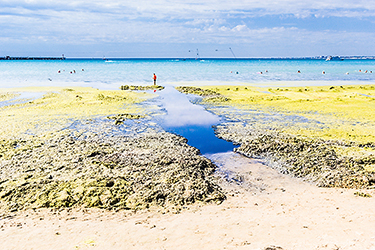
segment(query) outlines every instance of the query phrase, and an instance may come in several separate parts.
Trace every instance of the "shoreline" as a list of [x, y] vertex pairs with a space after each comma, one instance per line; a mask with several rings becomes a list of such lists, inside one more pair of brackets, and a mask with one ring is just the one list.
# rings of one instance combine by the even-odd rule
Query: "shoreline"
[[[220, 205], [189, 205], [177, 213], [161, 213], [151, 209], [136, 212], [122, 211], [108, 211], [96, 209], [67, 209], [59, 210], [41, 209], [24, 211], [0, 220], [0, 239], [3, 246], [9, 249], [84, 249], [88, 248], [101, 249], [232, 249], [239, 248], [256, 250], [275, 249], [286, 249], [290, 250], [305, 249], [348, 249], [352, 250], [371, 249], [375, 247], [375, 238], [372, 230], [375, 219], [372, 209], [375, 204], [374, 198], [359, 197], [352, 194], [358, 190], [330, 188], [320, 188], [279, 173], [265, 166], [260, 162], [237, 155], [219, 154], [212, 156], [227, 171], [243, 175], [250, 185], [239, 185], [233, 182], [222, 183], [228, 198]], [[375, 190], [369, 191], [374, 196]]]
[[[294, 80], [288, 81], [284, 80], [278, 81], [265, 81], [254, 80], [249, 82], [239, 81], [182, 81], [174, 82], [176, 81], [157, 82], [163, 85], [180, 86], [248, 86], [261, 88], [286, 87], [332, 86], [349, 85], [364, 85], [375, 84], [375, 80], [331, 80]], [[7, 91], [32, 92], [37, 91], [34, 89], [43, 89], [78, 88], [92, 88], [104, 91], [113, 91], [120, 90], [122, 86], [128, 85], [131, 86], [150, 86], [152, 82], [132, 82], [120, 81], [110, 84], [102, 82], [72, 82], [49, 80], [47, 77], [45, 81], [25, 82], [19, 82], [14, 85], [9, 87], [1, 86], [0, 91]], [[9, 86], [8, 82], [4, 85]]]
[[[12, 184], [13, 190], [25, 190], [35, 184], [47, 185], [55, 180], [85, 175], [86, 167], [71, 167], [71, 163], [77, 164], [98, 162], [95, 166], [107, 177], [116, 173], [118, 164], [137, 158], [142, 164], [136, 163], [134, 169], [140, 168], [144, 170], [156, 163], [166, 167], [166, 184], [171, 185], [172, 189], [166, 186], [155, 193], [151, 188], [164, 186], [163, 180], [155, 179], [149, 183], [140, 181], [150, 174], [131, 172], [127, 180], [134, 177], [134, 184], [143, 183], [147, 190], [151, 186], [150, 196], [145, 195], [147, 191], [133, 197], [134, 208], [142, 208], [129, 211], [118, 209], [111, 211], [88, 207], [88, 203], [98, 208], [105, 202], [121, 201], [107, 191], [116, 186], [117, 180], [106, 180], [96, 185], [104, 190], [89, 194], [83, 184], [83, 193], [78, 186], [60, 185], [43, 199], [48, 202], [41, 206], [24, 206], [32, 209], [3, 214], [0, 220], [0, 239], [6, 247], [13, 249], [50, 249], [83, 248], [92, 247], [114, 249], [122, 249], [126, 246], [131, 249], [197, 249], [201, 248], [221, 249], [242, 247], [246, 249], [331, 249], [370, 249], [375, 246], [372, 228], [375, 218], [372, 209], [375, 205], [375, 189], [357, 189], [321, 188], [279, 172], [265, 165], [266, 161], [247, 158], [235, 153], [228, 153], [200, 156], [183, 139], [175, 141], [175, 136], [155, 129], [148, 119], [136, 120], [152, 113], [144, 107], [135, 106], [150, 95], [141, 92], [119, 91], [102, 91], [91, 88], [64, 88], [63, 95], [53, 93], [27, 104], [9, 108], [9, 114], [15, 114], [14, 124], [33, 121], [28, 118], [21, 119], [23, 112], [39, 113], [51, 109], [46, 117], [57, 122], [45, 131], [41, 130], [39, 135], [33, 135], [25, 140], [26, 133], [14, 142], [2, 143], [2, 166], [15, 164], [22, 168], [24, 162], [43, 161], [44, 152], [59, 152], [51, 158], [41, 173], [47, 169], [47, 174], [41, 180], [27, 172], [13, 177]], [[201, 101], [203, 105], [215, 114], [231, 117], [241, 116], [242, 122], [249, 121], [249, 113], [231, 113], [231, 109], [226, 110], [221, 106], [234, 97], [222, 95], [226, 98], [216, 98], [216, 103]], [[118, 141], [103, 140], [100, 147], [87, 151], [85, 142], [95, 145], [97, 139], [115, 132], [124, 133], [123, 127], [129, 130], [129, 138]], [[175, 168], [191, 162], [197, 169], [185, 174], [183, 169], [177, 170], [189, 180], [181, 179], [188, 192], [180, 192], [174, 181], [167, 181], [178, 177]], [[71, 136], [57, 133], [52, 129], [63, 127], [70, 123], [74, 131]], [[179, 206], [168, 204], [164, 207], [161, 199], [184, 197]], [[84, 201], [86, 196], [91, 199], [86, 203], [77, 203], [71, 208], [62, 208], [70, 205], [73, 199]], [[170, 138], [174, 142], [165, 148], [157, 140]], [[151, 137], [143, 142], [136, 137], [139, 132]], [[222, 88], [223, 94], [232, 93], [223, 86], [202, 87], [205, 88]], [[191, 176], [203, 177], [191, 187]], [[1, 198], [18, 193], [6, 192], [2, 187]], [[63, 173], [68, 168], [83, 171], [70, 174]], [[18, 126], [19, 131], [30, 131], [31, 127]], [[189, 150], [195, 156], [181, 160]], [[235, 133], [229, 132], [227, 140], [235, 140]], [[216, 174], [212, 177], [213, 169], [212, 160], [217, 166]], [[223, 124], [217, 133], [233, 125]], [[124, 142], [129, 144], [129, 150], [120, 147]], [[54, 106], [62, 97], [68, 101]], [[40, 208], [49, 203], [53, 209]], [[171, 190], [175, 190], [179, 195], [167, 194]], [[109, 106], [113, 113], [119, 116], [109, 116]], [[58, 200], [60, 209], [53, 208]], [[248, 139], [239, 137], [237, 143]], [[88, 194], [77, 199], [79, 193]], [[22, 113], [15, 113], [11, 108], [15, 108]], [[18, 202], [16, 194], [11, 200]], [[36, 120], [34, 125], [43, 126]], [[188, 197], [197, 197], [196, 202]], [[77, 112], [86, 118], [79, 118]], [[55, 120], [62, 117], [62, 123]], [[66, 155], [59, 160], [59, 154]], [[80, 133], [79, 128], [87, 132]], [[81, 135], [84, 140], [77, 140]], [[128, 150], [129, 158], [124, 152]], [[73, 107], [70, 111], [65, 107]], [[233, 92], [237, 97], [239, 92]], [[199, 171], [207, 172], [201, 175]], [[125, 101], [127, 106], [121, 105]]]
[[346, 85], [334, 86], [322, 86], [307, 87], [269, 88], [260, 92], [259, 88], [239, 86], [228, 86], [176, 87], [181, 93], [194, 94], [202, 96], [201, 104], [214, 113], [223, 116], [229, 121], [217, 126], [215, 132], [218, 137], [234, 143], [240, 145], [235, 151], [246, 156], [255, 158], [266, 159], [268, 165], [283, 173], [314, 182], [319, 186], [326, 187], [367, 188], [371, 189], [375, 188], [375, 139], [371, 133], [375, 128], [375, 117], [371, 112], [375, 107], [375, 85]]

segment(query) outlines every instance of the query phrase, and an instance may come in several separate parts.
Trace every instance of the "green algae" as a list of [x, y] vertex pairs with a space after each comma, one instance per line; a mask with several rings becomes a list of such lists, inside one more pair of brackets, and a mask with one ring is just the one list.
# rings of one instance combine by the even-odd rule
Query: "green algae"
[[128, 119], [132, 119], [131, 120], [144, 118], [146, 116], [135, 114], [130, 114], [124, 113], [126, 114], [120, 114], [109, 116], [106, 117], [109, 119], [110, 119], [114, 120], [116, 125], [123, 124], [124, 121]]
[[10, 93], [6, 92], [4, 93], [0, 93], [0, 102], [7, 101], [8, 101], [20, 95], [16, 93]]
[[164, 86], [156, 85], [145, 86], [129, 85], [123, 85], [119, 88], [122, 90], [134, 90], [138, 91], [149, 90], [160, 90], [164, 89]]
[[[219, 137], [236, 143], [241, 146], [234, 150], [249, 157], [266, 159], [268, 165], [284, 173], [315, 182], [318, 186], [327, 187], [366, 188], [375, 188], [375, 112], [375, 85], [343, 86], [326, 86], [275, 88], [265, 88], [246, 86], [212, 86], [200, 87], [200, 92], [207, 93], [213, 92], [217, 95], [226, 98], [225, 101], [211, 101], [208, 95], [204, 96], [200, 103], [215, 114], [224, 116], [231, 122], [217, 128], [216, 133]], [[197, 94], [193, 87], [186, 92]]]
[[[200, 87], [207, 91], [212, 91], [226, 98], [226, 101], [211, 102], [209, 98], [204, 98], [202, 104], [212, 106], [211, 110], [215, 110], [214, 106], [222, 106], [231, 107], [244, 111], [243, 116], [247, 116], [246, 111], [251, 110], [272, 114], [278, 113], [283, 115], [304, 117], [312, 121], [319, 121], [324, 126], [320, 126], [313, 122], [310, 126], [290, 123], [288, 124], [267, 124], [267, 125], [285, 131], [286, 133], [303, 135], [307, 137], [320, 138], [327, 140], [339, 140], [354, 141], [362, 144], [375, 142], [375, 111], [375, 85], [347, 86], [327, 86], [276, 88], [270, 88], [248, 87], [240, 86], [236, 87], [218, 86]], [[220, 115], [223, 110], [215, 109], [216, 113]]]
[[370, 198], [372, 197], [370, 194], [361, 192], [355, 192], [354, 195], [357, 196], [361, 197]]
[[169, 133], [147, 132], [136, 137], [114, 136], [107, 136], [96, 134], [64, 131], [30, 141], [2, 141], [3, 151], [7, 151], [6, 157], [0, 158], [0, 201], [10, 212], [22, 209], [48, 207], [95, 207], [109, 209], [131, 209], [136, 210], [156, 206], [164, 207], [169, 205], [180, 206], [197, 202], [221, 202], [225, 197], [212, 175], [216, 167], [213, 163], [200, 155], [198, 150], [186, 144], [186, 139]]
[[221, 95], [214, 90], [210, 89], [203, 89], [198, 87], [186, 86], [179, 86], [175, 89], [182, 93], [191, 94], [193, 94], [201, 96], [206, 96], [204, 97], [211, 96], [217, 96]]
[[375, 172], [373, 168], [375, 165], [375, 154], [366, 154], [348, 155], [340, 153], [339, 148], [352, 148], [358, 146], [352, 143], [348, 144], [338, 141], [327, 141], [320, 139], [308, 138], [297, 135], [288, 134], [275, 130], [272, 131], [255, 129], [254, 127], [236, 122], [217, 127], [216, 133], [221, 138], [232, 141], [240, 145], [235, 151], [251, 158], [260, 158], [265, 160], [266, 164], [285, 174], [289, 174], [295, 177], [301, 178], [307, 181], [311, 181], [321, 187], [362, 188], [375, 188]]
[[[109, 115], [109, 114], [130, 113], [144, 115], [147, 111], [137, 104], [153, 96], [144, 92], [136, 92], [100, 90], [92, 88], [74, 87], [76, 88], [63, 88], [51, 87], [49, 88], [35, 88], [13, 89], [6, 89], [7, 93], [17, 93], [18, 91], [41, 92], [45, 92], [44, 97], [26, 103], [7, 106], [0, 108], [0, 114], [2, 130], [0, 132], [0, 138], [16, 138], [20, 135], [31, 134], [36, 135], [61, 129], [69, 125], [74, 120], [80, 120]], [[1, 89], [0, 93], [4, 93]]]
[[[46, 88], [22, 89], [22, 91], [46, 92], [43, 97], [26, 103], [1, 107], [2, 129], [0, 136], [0, 202], [2, 207], [8, 211], [15, 211], [23, 209], [47, 207], [55, 208], [74, 207], [94, 207], [108, 209], [143, 209], [153, 206], [165, 208], [172, 206], [177, 207], [198, 202], [222, 202], [226, 197], [212, 175], [216, 167], [212, 162], [200, 155], [199, 150], [187, 145], [184, 138], [164, 132], [157, 132], [144, 124], [148, 111], [138, 104], [155, 95], [137, 91], [106, 91], [89, 88], [75, 88]], [[127, 120], [140, 120], [140, 121], [119, 126]], [[136, 90], [148, 90], [144, 88], [128, 88]], [[163, 89], [157, 86], [150, 89]], [[113, 134], [117, 130], [122, 133]], [[21, 90], [13, 89], [14, 93]], [[107, 120], [113, 120], [114, 124]]]
[[186, 86], [179, 86], [174, 88], [179, 91], [179, 92], [187, 94], [193, 94], [198, 95], [204, 97], [205, 102], [214, 102], [212, 103], [219, 102], [225, 102], [229, 100], [229, 99], [223, 96], [214, 90], [210, 89], [203, 89], [198, 87]]

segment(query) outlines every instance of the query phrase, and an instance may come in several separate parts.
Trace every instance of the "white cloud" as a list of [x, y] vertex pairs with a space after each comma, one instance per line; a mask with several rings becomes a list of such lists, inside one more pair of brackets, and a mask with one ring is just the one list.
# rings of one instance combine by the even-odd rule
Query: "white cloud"
[[239, 31], [239, 32], [248, 30], [247, 26], [245, 25], [238, 25], [231, 30], [233, 31]]
[[[32, 10], [47, 9], [61, 11], [84, 11], [100, 13], [123, 14], [126, 16], [137, 16], [155, 18], [155, 19], [168, 17], [175, 18], [192, 19], [205, 15], [205, 18], [217, 18], [218, 16], [230, 14], [246, 14], [248, 13], [257, 15], [270, 14], [291, 14], [298, 15], [315, 14], [325, 12], [329, 15], [345, 14], [349, 15], [353, 13], [357, 14], [374, 15], [375, 3], [372, 1], [356, 0], [358, 1], [346, 0], [339, 1], [335, 0], [304, 1], [296, 0], [278, 0], [270, 1], [265, 0], [261, 1], [255, 0], [233, 0], [229, 1], [225, 0], [189, 1], [179, 0], [175, 1], [163, 0], [156, 1], [152, 0], [141, 0], [135, 1], [113, 0], [109, 1], [103, 0], [79, 1], [74, 0], [60, 1], [38, 0], [21, 1], [17, 0], [0, 1], [0, 6], [4, 7], [23, 8]], [[258, 12], [259, 8], [263, 10]]]
[[258, 28], [245, 20], [252, 18], [256, 22], [258, 17], [263, 17], [267, 15], [278, 15], [298, 18], [302, 20], [308, 17], [323, 18], [332, 16], [339, 17], [363, 18], [375, 16], [375, 2], [360, 0], [345, 0], [341, 1], [333, 0], [306, 1], [294, 0], [205, 0], [174, 0], [139, 0], [135, 1], [123, 0], [84, 0], [68, 0], [64, 1], [48, 0], [0, 0], [0, 41], [12, 41], [28, 43], [32, 42], [36, 43], [40, 42], [62, 44], [138, 43], [144, 42], [155, 43], [203, 43], [232, 44], [236, 43], [267, 44], [274, 46], [283, 44], [312, 43], [330, 43], [339, 42], [346, 38], [354, 44], [358, 40], [366, 37], [373, 37], [373, 31], [358, 33], [317, 30], [311, 31], [290, 25], [284, 27], [279, 23], [268, 23]]

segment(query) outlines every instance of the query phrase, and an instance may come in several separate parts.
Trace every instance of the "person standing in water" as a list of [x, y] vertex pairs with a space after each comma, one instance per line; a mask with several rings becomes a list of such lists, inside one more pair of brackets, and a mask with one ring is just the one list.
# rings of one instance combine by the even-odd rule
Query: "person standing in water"
[[154, 72], [153, 77], [154, 85], [156, 85], [156, 81], [157, 77]]

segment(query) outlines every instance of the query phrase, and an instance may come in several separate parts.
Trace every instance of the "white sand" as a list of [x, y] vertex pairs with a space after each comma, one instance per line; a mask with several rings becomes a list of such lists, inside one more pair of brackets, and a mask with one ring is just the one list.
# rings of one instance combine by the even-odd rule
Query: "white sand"
[[372, 199], [353, 195], [357, 190], [320, 188], [280, 174], [256, 161], [231, 153], [209, 156], [221, 165], [223, 170], [236, 172], [245, 176], [243, 185], [223, 183], [223, 187], [231, 194], [225, 202], [220, 205], [192, 206], [178, 214], [162, 214], [155, 211], [146, 211], [129, 216], [132, 212], [109, 212], [96, 209], [65, 211], [55, 214], [49, 210], [42, 210], [38, 212], [26, 211], [14, 217], [0, 220], [0, 249], [237, 249], [265, 249], [270, 246], [278, 246], [285, 249], [375, 249], [375, 190], [364, 190], [360, 191], [373, 195]]

